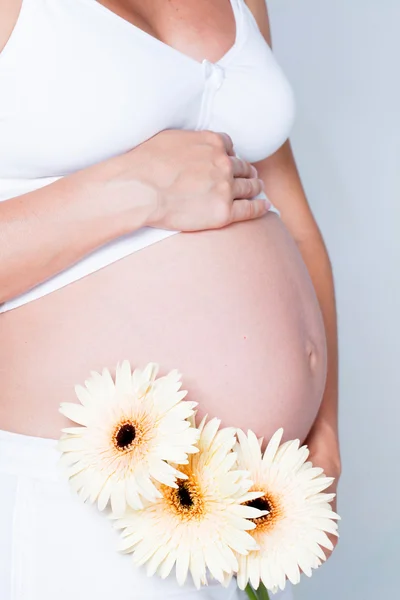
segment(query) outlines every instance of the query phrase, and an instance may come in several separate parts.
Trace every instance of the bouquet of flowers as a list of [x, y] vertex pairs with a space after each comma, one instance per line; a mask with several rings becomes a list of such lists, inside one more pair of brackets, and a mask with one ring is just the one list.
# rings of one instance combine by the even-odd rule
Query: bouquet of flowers
[[244, 432], [233, 427], [221, 428], [219, 419], [205, 419], [196, 427], [194, 417], [196, 403], [184, 399], [187, 393], [181, 390], [181, 375], [175, 370], [163, 377], [157, 377], [159, 367], [153, 363], [132, 372], [128, 360], [117, 366], [115, 380], [106, 368], [101, 374], [93, 372], [84, 385], [75, 387], [79, 403], [62, 403], [59, 410], [79, 426], [64, 429], [59, 444], [61, 463], [73, 488], [84, 501], [95, 503], [101, 512], [109, 506], [112, 523], [120, 533], [120, 550], [132, 554], [133, 565], [145, 565], [148, 574], [165, 578], [174, 570], [178, 584], [183, 585], [190, 573], [196, 588], [206, 585], [208, 574], [226, 586], [235, 575], [239, 587], [252, 599], [268, 598], [268, 591], [284, 590], [287, 579], [294, 584], [299, 583], [301, 571], [308, 576], [326, 559], [322, 548], [332, 549], [327, 533], [337, 535], [337, 515], [329, 505], [335, 495], [323, 492], [334, 481], [307, 461], [309, 451], [296, 440], [282, 443], [283, 429], [277, 430], [263, 452], [261, 442], [252, 431]]

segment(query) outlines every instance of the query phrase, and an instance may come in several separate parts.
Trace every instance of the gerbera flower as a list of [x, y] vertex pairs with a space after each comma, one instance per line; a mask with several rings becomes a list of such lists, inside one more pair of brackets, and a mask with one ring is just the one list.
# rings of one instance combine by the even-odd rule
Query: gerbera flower
[[207, 583], [206, 572], [207, 568], [215, 579], [223, 583], [230, 580], [226, 577], [239, 567], [235, 554], [244, 555], [258, 546], [246, 530], [255, 529], [255, 524], [250, 520], [265, 513], [244, 503], [257, 499], [260, 494], [248, 491], [252, 484], [247, 473], [236, 468], [236, 455], [232, 450], [236, 442], [235, 428], [219, 429], [220, 421], [215, 418], [206, 423], [205, 418], [199, 426], [200, 436], [198, 443], [199, 453], [190, 456], [188, 465], [181, 469], [187, 478], [179, 480], [177, 489], [162, 485], [158, 486], [161, 496], [154, 504], [146, 503], [143, 510], [129, 511], [116, 523], [116, 527], [123, 530], [120, 547], [122, 551], [133, 552], [133, 560], [136, 565], [147, 564], [148, 576], [158, 572], [162, 578], [168, 577], [175, 564], [177, 581], [181, 586], [185, 581], [189, 571], [197, 588]]
[[280, 445], [283, 433], [282, 428], [275, 433], [262, 455], [260, 444], [253, 432], [249, 431], [246, 437], [243, 431], [237, 430], [239, 442], [236, 448], [239, 467], [249, 471], [254, 484], [252, 489], [263, 492], [263, 496], [247, 504], [268, 512], [264, 516], [254, 519], [256, 527], [251, 533], [260, 548], [244, 556], [238, 556], [239, 567], [237, 577], [239, 587], [244, 590], [249, 581], [256, 590], [262, 580], [266, 588], [274, 592], [285, 587], [286, 577], [294, 584], [299, 582], [301, 569], [306, 575], [311, 576], [312, 569], [318, 567], [326, 558], [321, 546], [331, 550], [333, 546], [326, 533], [337, 535], [337, 525], [335, 521], [339, 516], [333, 511], [329, 502], [334, 498], [334, 494], [321, 493], [332, 483], [333, 479], [325, 476], [322, 469], [313, 467], [310, 462], [306, 462], [309, 452], [306, 446], [299, 447], [299, 440], [290, 441]]
[[76, 394], [81, 403], [61, 403], [60, 412], [82, 426], [63, 429], [64, 433], [59, 442], [59, 448], [62, 453], [61, 464], [65, 466], [72, 486], [85, 501], [97, 502], [99, 510], [104, 510], [110, 499], [112, 511], [121, 516], [128, 505], [135, 509], [143, 507], [142, 498], [153, 501], [162, 495], [153, 483], [157, 482], [177, 488], [176, 477], [183, 479], [187, 476], [165, 462], [170, 460], [179, 465], [188, 465], [188, 454], [198, 452], [196, 445], [199, 434], [187, 419], [193, 415], [195, 402], [183, 401], [187, 391], [181, 391], [180, 374], [175, 370], [157, 380], [158, 366], [150, 362], [144, 370], [136, 369], [133, 373], [127, 360], [116, 368], [115, 384], [109, 371], [105, 368], [102, 373], [92, 372], [84, 387], [76, 386]]

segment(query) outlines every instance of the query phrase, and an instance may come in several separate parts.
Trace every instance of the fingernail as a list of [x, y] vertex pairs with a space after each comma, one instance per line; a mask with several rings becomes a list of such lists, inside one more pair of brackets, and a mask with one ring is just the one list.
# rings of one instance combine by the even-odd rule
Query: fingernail
[[257, 170], [253, 165], [252, 167], [252, 173], [255, 178], [259, 177], [258, 176], [258, 172]]
[[263, 180], [259, 178], [258, 181], [259, 181], [261, 186], [263, 190], [265, 189], [265, 185]]

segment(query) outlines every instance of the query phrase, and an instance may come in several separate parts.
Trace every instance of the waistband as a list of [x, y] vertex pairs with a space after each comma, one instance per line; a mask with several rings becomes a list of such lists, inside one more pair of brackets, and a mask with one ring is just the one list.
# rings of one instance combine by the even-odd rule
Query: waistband
[[57, 481], [62, 479], [58, 463], [61, 455], [57, 449], [57, 440], [53, 439], [36, 437], [0, 430], [0, 473], [7, 473]]

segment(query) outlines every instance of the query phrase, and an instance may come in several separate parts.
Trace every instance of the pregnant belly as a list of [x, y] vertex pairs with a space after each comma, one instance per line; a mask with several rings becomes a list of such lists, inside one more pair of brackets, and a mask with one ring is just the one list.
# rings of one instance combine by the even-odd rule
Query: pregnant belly
[[271, 214], [257, 221], [235, 225], [223, 230], [176, 235], [136, 253], [76, 283], [1, 316], [0, 321], [0, 428], [45, 437], [58, 437], [60, 428], [67, 424], [57, 410], [60, 401], [75, 401], [74, 384], [83, 381], [91, 371], [109, 367], [126, 358], [135, 366], [142, 366], [151, 360], [160, 363], [163, 372], [177, 367], [183, 375], [184, 388], [189, 391], [189, 398], [198, 402], [200, 415], [220, 416], [224, 424], [254, 429], [258, 435], [268, 437], [280, 426], [284, 426], [286, 438], [305, 438], [317, 413], [325, 383], [326, 355], [323, 324], [312, 284], [294, 242], [277, 216]]

